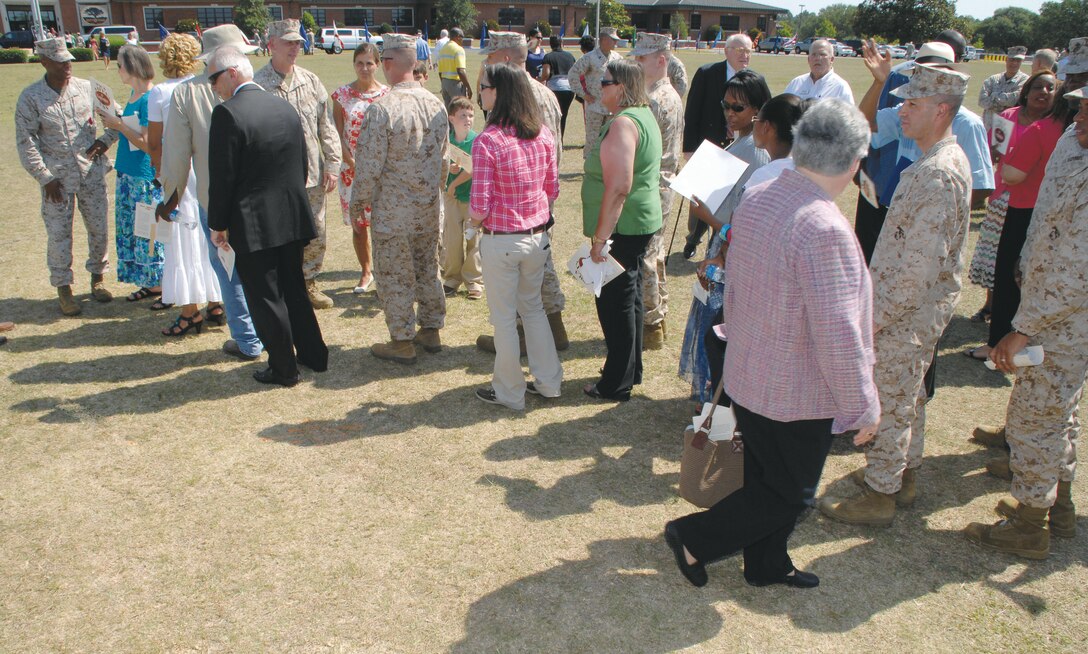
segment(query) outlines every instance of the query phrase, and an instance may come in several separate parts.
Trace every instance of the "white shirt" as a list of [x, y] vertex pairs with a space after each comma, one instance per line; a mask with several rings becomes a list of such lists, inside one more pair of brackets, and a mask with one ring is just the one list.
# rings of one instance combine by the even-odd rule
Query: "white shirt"
[[795, 166], [792, 157], [788, 156], [784, 158], [772, 160], [755, 171], [744, 184], [745, 191], [746, 190], [768, 181], [778, 178], [784, 170], [794, 170]]
[[815, 82], [810, 74], [804, 74], [793, 79], [787, 86], [784, 92], [796, 95], [803, 99], [809, 99], [840, 98], [854, 105], [853, 94], [848, 82], [832, 70]]
[[449, 37], [445, 38], [442, 38], [436, 41], [436, 45], [435, 48], [436, 52], [441, 50], [449, 41]]

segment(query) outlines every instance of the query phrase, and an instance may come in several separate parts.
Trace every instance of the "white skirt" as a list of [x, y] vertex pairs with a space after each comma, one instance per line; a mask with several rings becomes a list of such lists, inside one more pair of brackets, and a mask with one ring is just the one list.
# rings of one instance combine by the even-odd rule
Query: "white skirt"
[[196, 196], [196, 180], [195, 175], [191, 170], [187, 185], [171, 224], [171, 242], [166, 246], [162, 284], [162, 302], [169, 304], [183, 305], [222, 301], [222, 295], [218, 280], [209, 260], [208, 241], [199, 220], [199, 206]]

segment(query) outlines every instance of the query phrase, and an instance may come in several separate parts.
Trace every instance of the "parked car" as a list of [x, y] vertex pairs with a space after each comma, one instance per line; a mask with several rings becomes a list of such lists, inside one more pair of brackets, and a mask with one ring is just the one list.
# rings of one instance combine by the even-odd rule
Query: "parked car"
[[840, 41], [843, 44], [850, 47], [854, 51], [856, 56], [860, 56], [862, 52], [864, 41], [857, 39], [848, 39]]
[[317, 38], [318, 46], [330, 54], [338, 54], [345, 50], [353, 50], [368, 39], [380, 49], [383, 42], [382, 36], [374, 35], [364, 28], [341, 28], [323, 28]]
[[6, 32], [0, 39], [0, 47], [5, 48], [16, 48], [33, 49], [34, 45], [34, 38], [33, 33], [27, 30]]
[[971, 46], [966, 46], [964, 54], [963, 61], [970, 61], [979, 59], [979, 52], [975, 47]]
[[103, 33], [106, 35], [112, 48], [118, 48], [124, 45], [130, 32], [138, 32], [137, 27], [130, 25], [107, 25], [92, 28], [86, 33], [86, 38], [97, 38]]
[[877, 50], [882, 54], [885, 52], [890, 52], [892, 59], [902, 59], [906, 58], [906, 49], [897, 46], [885, 45], [878, 45]]
[[813, 36], [796, 43], [794, 47], [794, 53], [797, 54], [803, 53], [808, 54], [810, 50], [812, 43], [817, 40], [831, 40], [826, 37], [821, 37]]
[[830, 40], [836, 57], [846, 57], [857, 56], [856, 51], [850, 46], [840, 41], [834, 40]]
[[788, 54], [789, 50], [787, 49], [786, 45], [790, 39], [783, 37], [772, 37], [761, 40], [757, 45], [757, 52], [784, 52]]

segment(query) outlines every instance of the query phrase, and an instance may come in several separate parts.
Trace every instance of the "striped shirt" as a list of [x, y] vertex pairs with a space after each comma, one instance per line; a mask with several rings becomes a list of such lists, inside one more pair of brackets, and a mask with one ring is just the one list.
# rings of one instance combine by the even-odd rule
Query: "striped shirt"
[[728, 284], [724, 298], [725, 334], [728, 339], [724, 371], [726, 393], [743, 407], [765, 417], [781, 422], [833, 418], [832, 433], [840, 433], [878, 422], [880, 414], [878, 395], [873, 379], [872, 286], [862, 253], [848, 221], [827, 194], [809, 179], [794, 170], [784, 170], [779, 178], [748, 190], [732, 218], [731, 243], [726, 263]]
[[517, 138], [511, 129], [489, 125], [475, 140], [472, 150], [472, 183], [470, 206], [471, 212], [486, 216], [482, 224], [488, 230], [504, 233], [525, 231], [545, 224], [549, 218], [549, 204], [558, 197], [559, 190], [554, 141], [551, 131], [544, 125], [535, 139], [525, 140]]

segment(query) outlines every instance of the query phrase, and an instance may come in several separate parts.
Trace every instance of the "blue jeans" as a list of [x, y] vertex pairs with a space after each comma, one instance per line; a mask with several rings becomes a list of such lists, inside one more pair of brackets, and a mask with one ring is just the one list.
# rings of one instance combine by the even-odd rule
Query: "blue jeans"
[[206, 210], [201, 206], [199, 213], [202, 228], [208, 241], [210, 263], [218, 279], [222, 294], [222, 299], [231, 336], [236, 342], [241, 352], [249, 356], [258, 356], [263, 350], [263, 345], [257, 336], [248, 308], [240, 279], [236, 272], [229, 278], [216, 252], [218, 247], [212, 243]]

